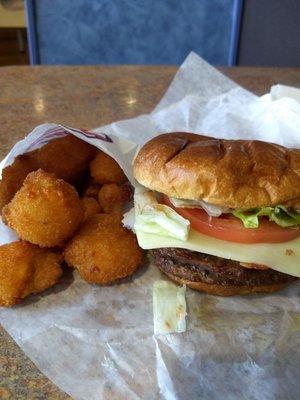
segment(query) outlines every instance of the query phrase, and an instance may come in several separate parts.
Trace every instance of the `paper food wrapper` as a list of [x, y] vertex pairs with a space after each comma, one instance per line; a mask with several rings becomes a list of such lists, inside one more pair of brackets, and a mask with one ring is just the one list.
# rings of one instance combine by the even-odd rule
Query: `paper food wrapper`
[[[44, 374], [63, 390], [77, 400], [120, 399], [229, 399], [233, 400], [298, 399], [300, 392], [300, 308], [299, 304], [300, 284], [296, 283], [277, 294], [224, 298], [207, 295], [187, 289], [187, 329], [184, 334], [154, 335], [153, 330], [152, 289], [154, 281], [164, 278], [153, 265], [145, 265], [131, 278], [114, 285], [102, 287], [88, 284], [81, 280], [76, 272], [68, 274], [53, 288], [38, 296], [33, 296], [14, 308], [0, 310], [0, 322], [17, 343]], [[49, 124], [39, 126], [21, 142], [17, 143], [1, 165], [1, 169], [12, 162], [15, 156], [41, 146], [48, 141], [69, 132], [98, 147], [116, 159], [124, 170], [129, 179], [133, 183], [131, 163], [137, 148], [159, 132], [178, 131], [190, 131], [223, 138], [255, 138], [300, 148], [300, 114], [299, 91], [280, 85], [273, 87], [270, 93], [260, 98], [240, 87], [205, 62], [192, 52], [179, 70], [163, 98], [151, 114], [105, 126], [90, 132]], [[1, 244], [16, 240], [14, 232], [0, 225]]]

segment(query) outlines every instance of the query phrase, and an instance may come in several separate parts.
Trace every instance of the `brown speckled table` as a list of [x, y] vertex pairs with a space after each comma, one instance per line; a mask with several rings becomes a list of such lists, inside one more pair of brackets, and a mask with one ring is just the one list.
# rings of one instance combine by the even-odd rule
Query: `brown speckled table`
[[[36, 125], [46, 122], [64, 123], [76, 127], [92, 128], [121, 119], [130, 118], [150, 111], [159, 100], [176, 72], [177, 67], [155, 66], [85, 66], [81, 67], [39, 66], [33, 67], [24, 66], [20, 67], [0, 67], [0, 158], [2, 159], [15, 142], [27, 134]], [[61, 400], [70, 398], [44, 377], [4, 331], [0, 328], [0, 400], [34, 399]], [[258, 94], [262, 94], [268, 91], [271, 85], [279, 83], [300, 87], [300, 69], [252, 68], [222, 68], [223, 72], [243, 86]]]

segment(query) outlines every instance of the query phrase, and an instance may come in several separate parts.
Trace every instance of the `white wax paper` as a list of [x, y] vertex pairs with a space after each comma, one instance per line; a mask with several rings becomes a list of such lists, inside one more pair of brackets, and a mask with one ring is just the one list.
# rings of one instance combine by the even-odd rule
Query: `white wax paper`
[[[63, 390], [76, 399], [86, 400], [103, 399], [172, 399], [297, 400], [300, 394], [300, 331], [299, 282], [277, 294], [224, 298], [207, 295], [187, 289], [188, 316], [186, 333], [154, 336], [152, 313], [152, 288], [154, 281], [163, 277], [154, 267], [145, 265], [132, 277], [114, 285], [103, 287], [90, 285], [80, 280], [76, 272], [67, 274], [59, 284], [39, 296], [33, 296], [20, 305], [11, 309], [0, 309], [0, 322], [44, 374]], [[300, 147], [300, 118], [299, 91], [281, 85], [272, 88], [270, 94], [260, 98], [240, 87], [210, 66], [192, 52], [179, 70], [165, 95], [151, 114], [115, 123], [95, 130], [112, 136], [113, 144], [90, 136], [85, 132], [69, 131], [102, 149], [118, 161], [132, 182], [131, 162], [136, 150], [134, 142], [140, 145], [160, 132], [185, 130], [218, 137], [263, 139], [290, 146]], [[54, 124], [37, 127], [30, 136], [16, 145], [1, 167], [10, 163], [16, 155], [42, 145], [53, 136], [48, 129], [62, 135], [63, 129]], [[15, 240], [13, 233], [0, 224], [0, 236], [2, 243]]]

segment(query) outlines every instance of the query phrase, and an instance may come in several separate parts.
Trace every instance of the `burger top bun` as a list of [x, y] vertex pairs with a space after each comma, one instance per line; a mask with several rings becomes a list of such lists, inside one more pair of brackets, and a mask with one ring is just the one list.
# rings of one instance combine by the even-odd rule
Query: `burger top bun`
[[231, 140], [219, 139], [183, 132], [175, 132], [160, 135], [147, 142], [139, 152], [134, 163], [134, 175], [138, 182], [148, 188], [176, 198], [195, 200], [203, 200], [212, 204], [233, 208], [247, 209], [256, 207], [284, 205], [300, 209], [300, 149], [289, 149], [278, 145], [255, 140]]

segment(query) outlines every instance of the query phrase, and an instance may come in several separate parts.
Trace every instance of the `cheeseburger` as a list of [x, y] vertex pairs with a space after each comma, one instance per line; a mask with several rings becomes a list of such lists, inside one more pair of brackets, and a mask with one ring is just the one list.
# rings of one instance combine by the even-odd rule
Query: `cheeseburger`
[[160, 135], [146, 143], [139, 152], [134, 162], [134, 175], [139, 184], [135, 192], [135, 229], [140, 246], [145, 249], [149, 249], [154, 262], [161, 271], [174, 281], [211, 294], [224, 296], [277, 291], [300, 277], [300, 151], [261, 141], [219, 139], [183, 132], [178, 132]]

